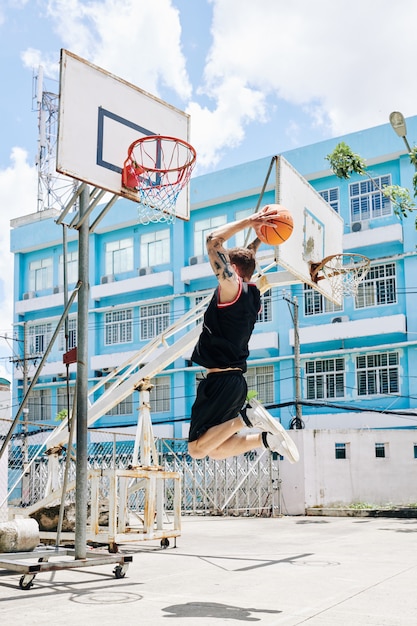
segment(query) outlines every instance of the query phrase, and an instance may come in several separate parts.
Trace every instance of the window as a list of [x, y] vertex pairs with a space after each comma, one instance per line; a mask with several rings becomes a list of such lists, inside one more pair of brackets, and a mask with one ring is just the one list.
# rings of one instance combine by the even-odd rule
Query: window
[[53, 268], [52, 257], [30, 262], [29, 267], [29, 291], [38, 291], [50, 288], [53, 286]]
[[325, 190], [319, 191], [319, 193], [328, 204], [338, 213], [340, 212], [339, 201], [339, 189], [338, 187], [332, 188]]
[[150, 392], [150, 397], [151, 413], [155, 413], [164, 412], [170, 411], [170, 376], [160, 376], [162, 377], [157, 377], [151, 380], [153, 387]]
[[374, 179], [375, 183], [371, 180], [360, 181], [349, 185], [350, 206], [351, 214], [351, 221], [354, 222], [376, 218], [387, 215], [391, 215], [391, 203], [389, 199], [382, 194], [381, 189], [385, 186], [391, 185], [391, 175], [386, 175]]
[[274, 401], [274, 393], [273, 366], [263, 366], [261, 367], [250, 367], [245, 375], [247, 382], [249, 391], [257, 391], [257, 398], [262, 404], [271, 403]]
[[[67, 252], [67, 280], [68, 284], [76, 283], [78, 279], [78, 251]], [[58, 276], [59, 285], [64, 285], [64, 256], [60, 255], [59, 259]]]
[[197, 221], [194, 228], [194, 255], [200, 256], [206, 254], [206, 238], [210, 233], [213, 230], [219, 226], [226, 223], [226, 216], [222, 215], [201, 220]]
[[[67, 410], [67, 390], [66, 386], [64, 387], [59, 387], [57, 390], [57, 414], [62, 410]], [[73, 407], [75, 387], [71, 386], [69, 388], [69, 408], [70, 414]]]
[[261, 309], [258, 314], [256, 321], [260, 323], [268, 322], [272, 321], [272, 299], [271, 290], [261, 295]]
[[140, 241], [140, 267], [152, 267], [156, 265], [170, 262], [170, 233], [169, 229], [165, 229], [159, 231], [147, 233], [141, 236]]
[[344, 358], [337, 358], [335, 359], [330, 359], [311, 361], [306, 362], [305, 368], [306, 374], [307, 399], [342, 398], [345, 394], [345, 363]]
[[355, 304], [356, 308], [362, 308], [396, 303], [396, 267], [395, 263], [384, 264], [371, 266], [363, 281], [359, 284], [357, 294], [355, 298]]
[[110, 345], [124, 343], [128, 343], [132, 341], [132, 309], [114, 311], [105, 313], [105, 345]]
[[[69, 350], [77, 346], [77, 318], [69, 318], [68, 323], [68, 350]], [[62, 351], [66, 350], [65, 333], [65, 327], [62, 327], [59, 334], [58, 341], [58, 350]]]
[[386, 444], [384, 443], [375, 443], [375, 457], [378, 458], [384, 458], [387, 456], [386, 451]]
[[399, 393], [399, 356], [397, 352], [376, 354], [362, 355], [356, 358], [357, 378], [357, 388], [359, 396], [378, 394], [395, 394]]
[[44, 323], [30, 326], [28, 330], [29, 345], [28, 348], [30, 355], [42, 355], [48, 347], [52, 334], [52, 325], [49, 323]]
[[[107, 415], [117, 416], [120, 415], [124, 415], [128, 414], [129, 415], [133, 413], [133, 399], [132, 395], [130, 395], [115, 406], [107, 412]], [[105, 386], [106, 390], [109, 387], [110, 383], [108, 385], [107, 382]]]
[[51, 420], [51, 389], [42, 389], [38, 390], [34, 389], [28, 398], [28, 405], [29, 413], [28, 417], [29, 421]]
[[[237, 247], [244, 247], [247, 235], [250, 230], [251, 229], [247, 228], [235, 234], [235, 238], [234, 245]], [[248, 217], [253, 213], [253, 209], [244, 209], [246, 210], [237, 211], [235, 217], [236, 221]], [[250, 243], [255, 237], [255, 233], [252, 233], [252, 238], [246, 243]]]
[[349, 444], [343, 443], [335, 443], [335, 458], [338, 459], [345, 459], [349, 458], [348, 456], [349, 448]]
[[127, 238], [106, 243], [105, 248], [105, 275], [112, 275], [133, 270], [133, 238]]
[[140, 306], [140, 338], [142, 341], [151, 339], [155, 337], [165, 330], [169, 325], [170, 320], [169, 316], [170, 311], [169, 302]]
[[414, 458], [417, 459], [417, 444], [414, 444], [413, 449], [414, 447]]
[[310, 285], [304, 284], [304, 316], [340, 311], [344, 308], [343, 307], [332, 302], [312, 287]]

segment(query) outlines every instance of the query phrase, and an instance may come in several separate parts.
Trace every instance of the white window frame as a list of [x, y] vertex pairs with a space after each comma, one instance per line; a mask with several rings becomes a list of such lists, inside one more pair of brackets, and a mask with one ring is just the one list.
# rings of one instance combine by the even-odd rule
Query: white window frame
[[29, 421], [51, 421], [51, 408], [52, 398], [51, 389], [33, 389], [28, 398], [28, 406], [29, 412], [28, 417]]
[[[68, 284], [75, 284], [78, 280], [78, 250], [74, 250], [67, 253], [67, 280]], [[63, 286], [64, 282], [64, 255], [59, 255], [58, 276], [58, 284]]]
[[327, 313], [338, 312], [343, 311], [343, 303], [340, 305], [334, 303], [308, 284], [304, 284], [303, 294], [304, 306], [304, 315], [309, 316]]
[[317, 359], [305, 362], [306, 394], [306, 398], [310, 400], [328, 399], [335, 398], [345, 398], [345, 360], [342, 356], [335, 358]]
[[318, 192], [323, 198], [331, 207], [336, 213], [340, 214], [340, 195], [338, 186], [333, 188], [326, 189]]
[[157, 265], [169, 263], [171, 258], [170, 249], [170, 229], [164, 229], [152, 232], [148, 232], [140, 236], [140, 267], [153, 267]]
[[[57, 414], [62, 410], [67, 410], [67, 387], [57, 387]], [[70, 413], [73, 406], [75, 390], [75, 386], [71, 385], [69, 388], [69, 403]]]
[[356, 309], [395, 304], [397, 300], [396, 271], [396, 262], [390, 262], [371, 266], [365, 277], [358, 286], [358, 290], [355, 299], [355, 307]]
[[151, 379], [151, 383], [153, 386], [150, 392], [150, 409], [151, 413], [156, 413], [169, 412], [171, 409], [171, 376], [159, 376]]
[[261, 308], [256, 319], [256, 323], [267, 323], [273, 321], [272, 298], [272, 294], [271, 290], [269, 290], [261, 295]]
[[274, 368], [271, 364], [270, 366], [263, 366], [249, 367], [245, 375], [248, 386], [248, 391], [256, 391], [257, 395], [256, 397], [262, 404], [270, 404], [274, 402]]
[[170, 324], [170, 302], [161, 302], [159, 303], [149, 304], [140, 306], [140, 340], [145, 341], [149, 340], [157, 336], [165, 330]]
[[133, 237], [127, 237], [122, 239], [109, 242], [106, 242], [105, 247], [105, 275], [114, 275], [126, 272], [132, 271], [134, 267], [133, 241]]
[[28, 353], [31, 355], [43, 355], [45, 352], [48, 346], [52, 336], [52, 323], [40, 323], [38, 324], [31, 324], [28, 328]]
[[[77, 347], [77, 317], [70, 317], [68, 320], [68, 350]], [[66, 350], [65, 333], [65, 329], [63, 326], [60, 330], [58, 338], [58, 350], [62, 351]]]
[[105, 312], [104, 317], [105, 326], [104, 331], [104, 345], [110, 345], [130, 343], [133, 341], [133, 308]]
[[48, 257], [36, 260], [29, 262], [29, 291], [39, 291], [53, 287], [53, 261], [51, 257]]
[[380, 395], [399, 395], [400, 391], [400, 361], [398, 352], [386, 352], [382, 353], [369, 353], [356, 356], [356, 367], [357, 395], [361, 397]]
[[392, 207], [390, 199], [382, 194], [381, 188], [391, 185], [391, 174], [373, 177], [373, 180], [368, 179], [350, 183], [349, 186], [349, 196], [351, 223], [375, 219], [380, 217], [392, 215]]
[[205, 219], [196, 221], [194, 225], [194, 255], [199, 256], [206, 255], [207, 252], [206, 247], [206, 238], [214, 229], [227, 223], [227, 215], [219, 215], [217, 216], [209, 217]]

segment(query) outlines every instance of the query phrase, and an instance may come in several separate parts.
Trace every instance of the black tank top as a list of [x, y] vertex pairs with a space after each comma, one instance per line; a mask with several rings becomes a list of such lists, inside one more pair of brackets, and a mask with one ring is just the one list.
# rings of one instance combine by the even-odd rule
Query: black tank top
[[240, 282], [239, 291], [234, 301], [229, 303], [219, 303], [219, 287], [217, 287], [209, 304], [204, 316], [202, 332], [192, 354], [192, 361], [207, 368], [221, 368], [234, 367], [241, 368], [244, 373], [247, 369], [247, 358], [249, 354], [248, 344], [260, 309], [260, 293], [255, 284]]

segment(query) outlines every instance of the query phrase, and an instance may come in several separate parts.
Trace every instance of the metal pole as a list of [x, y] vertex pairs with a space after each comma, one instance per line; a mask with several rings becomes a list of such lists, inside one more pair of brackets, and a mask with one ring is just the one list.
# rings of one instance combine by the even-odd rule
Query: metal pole
[[[77, 360], [76, 417], [77, 421], [76, 436], [76, 504], [75, 527], [75, 559], [86, 559], [87, 493], [87, 448], [88, 426], [87, 416], [88, 410], [88, 307], [89, 285], [89, 231], [88, 220], [84, 220], [79, 228], [78, 237], [78, 273], [81, 284], [78, 295], [77, 336]], [[87, 211], [89, 200], [89, 190], [87, 185], [80, 195], [80, 202], [79, 209], [81, 218]]]
[[295, 397], [296, 419], [296, 427], [301, 426], [302, 420], [301, 389], [300, 362], [300, 354], [298, 310], [299, 308], [297, 297], [295, 295], [293, 300], [294, 308], [294, 350], [295, 372]]

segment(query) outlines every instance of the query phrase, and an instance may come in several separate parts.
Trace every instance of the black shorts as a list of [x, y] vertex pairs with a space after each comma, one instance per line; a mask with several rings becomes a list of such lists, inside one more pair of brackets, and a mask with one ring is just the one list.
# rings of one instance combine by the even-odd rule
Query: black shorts
[[228, 421], [237, 417], [246, 400], [247, 392], [247, 383], [241, 371], [230, 371], [210, 373], [207, 377], [200, 382], [197, 391], [197, 396], [192, 408], [189, 438], [190, 442], [196, 440], [212, 427]]

